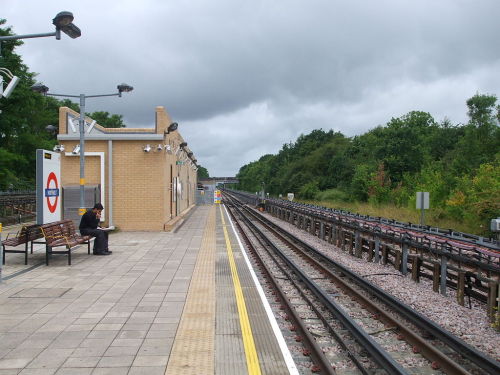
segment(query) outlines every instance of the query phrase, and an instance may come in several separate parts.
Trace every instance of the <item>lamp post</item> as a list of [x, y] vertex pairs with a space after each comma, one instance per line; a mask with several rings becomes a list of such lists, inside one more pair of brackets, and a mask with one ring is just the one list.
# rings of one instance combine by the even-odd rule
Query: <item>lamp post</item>
[[56, 28], [55, 32], [46, 33], [30, 34], [20, 35], [4, 36], [0, 37], [0, 54], [1, 52], [1, 42], [8, 40], [14, 40], [34, 38], [55, 36], [57, 40], [61, 40], [61, 31], [73, 39], [77, 38], [81, 36], [81, 30], [75, 25], [72, 22], [74, 18], [72, 13], [67, 11], [62, 11], [57, 14], [52, 21], [53, 21], [53, 24]]
[[85, 102], [87, 98], [116, 96], [121, 97], [123, 92], [129, 92], [133, 90], [133, 87], [123, 83], [117, 86], [118, 92], [111, 94], [87, 95], [83, 94], [77, 95], [58, 94], [48, 93], [49, 88], [42, 84], [38, 83], [32, 86], [32, 90], [47, 96], [75, 98], [80, 98], [79, 134], [80, 172], [80, 202], [79, 215], [82, 216], [85, 212], [86, 208], [85, 207], [84, 191], [85, 185]]

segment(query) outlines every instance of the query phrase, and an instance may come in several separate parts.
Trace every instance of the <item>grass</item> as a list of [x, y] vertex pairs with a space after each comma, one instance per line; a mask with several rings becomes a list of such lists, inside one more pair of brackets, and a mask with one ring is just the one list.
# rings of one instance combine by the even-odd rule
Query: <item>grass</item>
[[[420, 210], [412, 209], [405, 207], [398, 207], [391, 204], [379, 205], [375, 206], [368, 203], [360, 202], [349, 202], [333, 200], [300, 200], [298, 202], [312, 204], [325, 207], [339, 209], [370, 216], [387, 218], [403, 222], [420, 223]], [[425, 210], [425, 224], [430, 226], [453, 230], [471, 234], [484, 235], [485, 229], [481, 225], [473, 226], [467, 223], [460, 222], [446, 217], [443, 209], [433, 209]]]

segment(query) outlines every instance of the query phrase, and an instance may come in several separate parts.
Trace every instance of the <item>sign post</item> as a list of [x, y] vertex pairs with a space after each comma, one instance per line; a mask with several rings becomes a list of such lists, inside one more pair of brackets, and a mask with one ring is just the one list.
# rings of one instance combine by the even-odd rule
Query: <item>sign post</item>
[[61, 187], [60, 154], [55, 152], [39, 149], [36, 150], [36, 195], [37, 217], [37, 224], [44, 224], [50, 222], [61, 220]]
[[421, 226], [424, 226], [424, 215], [425, 209], [429, 209], [429, 192], [417, 192], [416, 195], [416, 208], [421, 210], [420, 223]]

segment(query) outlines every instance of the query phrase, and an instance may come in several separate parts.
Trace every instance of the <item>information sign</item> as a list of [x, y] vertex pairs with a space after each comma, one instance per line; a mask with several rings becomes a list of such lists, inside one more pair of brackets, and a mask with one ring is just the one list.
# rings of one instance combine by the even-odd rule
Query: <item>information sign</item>
[[219, 190], [215, 190], [214, 193], [214, 203], [219, 204], [221, 203], [221, 199], [222, 199], [221, 195], [221, 191]]

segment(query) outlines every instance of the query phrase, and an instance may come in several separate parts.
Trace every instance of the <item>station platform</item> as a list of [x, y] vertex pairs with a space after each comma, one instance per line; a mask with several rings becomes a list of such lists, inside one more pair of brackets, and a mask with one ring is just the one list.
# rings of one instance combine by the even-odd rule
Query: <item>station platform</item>
[[[195, 206], [182, 223], [171, 232], [117, 232], [109, 236], [111, 256], [88, 256], [85, 245], [72, 253], [72, 266], [67, 266], [67, 256], [53, 256], [49, 266], [45, 266], [44, 245], [37, 245], [26, 266], [23, 254], [7, 254], [0, 285], [0, 375], [11, 374], [31, 375], [136, 374], [298, 374], [271, 310], [230, 221], [223, 205]], [[8, 229], [4, 227], [3, 238]]]

